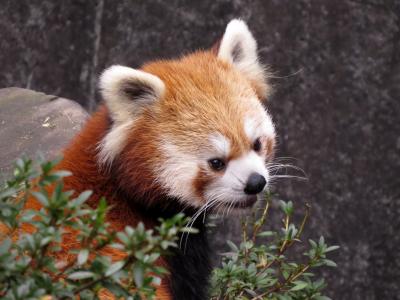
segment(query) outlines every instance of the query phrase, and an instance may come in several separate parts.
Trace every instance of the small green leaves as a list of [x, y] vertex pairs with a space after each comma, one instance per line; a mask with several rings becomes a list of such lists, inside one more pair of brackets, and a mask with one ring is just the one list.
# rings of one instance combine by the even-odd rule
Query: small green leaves
[[[74, 191], [64, 191], [63, 178], [72, 174], [67, 171], [53, 170], [59, 160], [49, 162], [43, 161], [36, 163], [26, 159], [19, 159], [16, 163], [15, 176], [0, 193], [0, 222], [11, 234], [23, 226], [31, 228], [29, 232], [18, 234], [15, 241], [8, 237], [0, 236], [0, 297], [5, 300], [28, 299], [45, 299], [49, 297], [56, 299], [99, 299], [98, 292], [105, 288], [114, 295], [116, 299], [155, 299], [155, 286], [161, 284], [161, 278], [167, 273], [166, 269], [157, 265], [160, 256], [168, 255], [171, 247], [176, 247], [179, 233], [195, 234], [196, 230], [186, 227], [188, 219], [181, 213], [169, 219], [161, 221], [155, 229], [148, 229], [141, 223], [134, 227], [127, 227], [121, 232], [114, 232], [107, 221], [108, 206], [104, 198], [100, 199], [95, 210], [85, 203], [92, 195], [92, 191], [85, 191], [77, 196], [72, 196]], [[27, 197], [34, 197], [43, 207], [39, 210], [23, 210]], [[102, 250], [114, 248], [124, 254], [121, 259], [115, 261], [103, 254]], [[61, 243], [66, 238], [70, 250], [61, 247]], [[59, 250], [63, 253], [58, 260]]]
[[285, 215], [290, 216], [293, 214], [293, 205], [292, 201], [284, 202], [286, 201], [280, 200], [279, 203], [282, 210], [285, 214]]
[[[326, 258], [327, 253], [336, 250], [337, 246], [327, 246], [323, 237], [316, 242], [312, 240], [308, 241], [310, 246], [305, 254], [307, 259], [300, 261], [291, 261], [286, 253], [290, 249], [300, 241], [301, 234], [309, 214], [309, 206], [306, 207], [305, 216], [299, 226], [290, 221], [294, 213], [294, 207], [292, 202], [279, 201], [279, 206], [283, 214], [283, 228], [279, 231], [268, 230], [262, 231], [265, 223], [269, 204], [272, 200], [268, 194], [265, 208], [256, 210], [253, 214], [254, 219], [245, 221], [246, 226], [243, 226], [242, 240], [239, 247], [230, 241], [226, 241], [231, 251], [223, 254], [223, 265], [213, 271], [211, 292], [213, 300], [228, 299], [255, 300], [279, 300], [312, 299], [328, 300], [329, 298], [321, 294], [326, 285], [323, 280], [314, 279], [313, 269], [322, 266], [336, 266], [334, 262]], [[260, 244], [259, 237], [268, 237], [268, 243]], [[248, 224], [253, 224], [250, 230]]]
[[[58, 161], [35, 163], [27, 159], [18, 159], [13, 177], [0, 192], [0, 221], [11, 233], [24, 224], [34, 228], [33, 233], [19, 234], [15, 241], [9, 238], [2, 238], [0, 244], [0, 293], [4, 299], [43, 299], [50, 294], [53, 299], [98, 299], [98, 291], [105, 288], [118, 299], [154, 299], [156, 286], [161, 284], [161, 278], [168, 272], [165, 268], [156, 265], [161, 256], [168, 255], [170, 249], [177, 246], [179, 234], [196, 234], [197, 230], [185, 225], [190, 221], [181, 213], [166, 220], [160, 219], [158, 226], [150, 230], [141, 223], [134, 227], [127, 226], [123, 231], [114, 232], [107, 221], [108, 206], [105, 199], [100, 199], [94, 210], [85, 203], [93, 195], [90, 190], [73, 196], [73, 191], [64, 191], [63, 178], [70, 176], [69, 172], [54, 169]], [[265, 207], [254, 212], [254, 220], [244, 219], [242, 241], [238, 245], [228, 240], [229, 252], [223, 254], [222, 266], [213, 270], [211, 299], [229, 299], [288, 300], [301, 299], [330, 300], [322, 293], [327, 284], [321, 279], [315, 278], [314, 269], [320, 267], [335, 267], [336, 263], [328, 257], [339, 246], [328, 246], [323, 237], [303, 244], [306, 249], [302, 260], [292, 261], [286, 252], [299, 243], [308, 212], [300, 225], [292, 221], [294, 206], [292, 202], [279, 201], [279, 206], [283, 214], [283, 225], [281, 230], [265, 230], [269, 204], [273, 201], [268, 194]], [[62, 250], [61, 243], [67, 236], [72, 249], [64, 256], [68, 261], [57, 260], [55, 254]], [[40, 210], [24, 210], [25, 201], [30, 194], [43, 206]], [[118, 260], [112, 261], [110, 257], [102, 254], [104, 249], [113, 249], [125, 254]], [[71, 230], [78, 233], [71, 238]], [[55, 189], [48, 189], [50, 185]], [[259, 243], [266, 240], [266, 244]]]
[[298, 291], [303, 289], [307, 287], [308, 285], [308, 283], [304, 281], [294, 281], [293, 284], [294, 286], [289, 290], [292, 291]]

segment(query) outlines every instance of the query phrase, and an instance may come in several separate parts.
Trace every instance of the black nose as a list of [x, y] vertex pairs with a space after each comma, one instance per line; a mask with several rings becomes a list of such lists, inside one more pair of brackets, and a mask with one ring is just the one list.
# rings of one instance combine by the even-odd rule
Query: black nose
[[246, 194], [256, 194], [262, 191], [266, 184], [266, 182], [265, 178], [261, 175], [257, 173], [252, 173], [249, 178], [248, 180], [245, 188], [244, 191]]

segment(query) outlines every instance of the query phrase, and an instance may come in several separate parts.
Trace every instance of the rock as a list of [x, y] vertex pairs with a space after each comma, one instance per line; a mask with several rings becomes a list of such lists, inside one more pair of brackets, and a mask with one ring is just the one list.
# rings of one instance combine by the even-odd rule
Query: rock
[[12, 165], [16, 158], [26, 155], [33, 158], [37, 155], [42, 154], [49, 159], [59, 154], [61, 150], [79, 130], [89, 114], [77, 103], [67, 99], [19, 88], [0, 89], [0, 166], [1, 182], [10, 175], [12, 169]]

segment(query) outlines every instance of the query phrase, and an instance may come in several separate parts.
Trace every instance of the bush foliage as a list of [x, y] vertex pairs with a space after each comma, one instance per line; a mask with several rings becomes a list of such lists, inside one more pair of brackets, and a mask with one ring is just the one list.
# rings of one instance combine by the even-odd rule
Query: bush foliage
[[[155, 263], [160, 256], [168, 255], [170, 247], [178, 247], [177, 242], [181, 232], [196, 233], [185, 226], [190, 221], [181, 214], [167, 220], [160, 220], [159, 226], [153, 229], [147, 229], [141, 223], [136, 227], [126, 227], [123, 231], [114, 232], [106, 221], [106, 214], [109, 208], [103, 198], [96, 209], [90, 208], [85, 202], [91, 196], [91, 191], [86, 191], [74, 198], [72, 191], [63, 191], [63, 178], [71, 174], [66, 171], [54, 171], [57, 161], [41, 161], [35, 164], [31, 160], [19, 159], [16, 163], [14, 176], [0, 192], [0, 299], [99, 299], [99, 294], [105, 290], [121, 299], [155, 299], [155, 289], [167, 271]], [[229, 242], [231, 251], [223, 255], [222, 267], [214, 269], [211, 280], [211, 299], [277, 299], [281, 300], [298, 299], [325, 300], [329, 298], [321, 294], [325, 284], [322, 279], [314, 279], [313, 269], [322, 266], [335, 266], [334, 262], [326, 258], [327, 253], [338, 248], [334, 246], [328, 247], [322, 237], [317, 242], [309, 240], [309, 249], [304, 253], [306, 260], [302, 263], [289, 260], [286, 254], [288, 250], [300, 242], [300, 237], [308, 217], [308, 210], [300, 226], [296, 227], [291, 221], [293, 210], [292, 202], [280, 202], [284, 217], [282, 231], [263, 231], [271, 200], [269, 195], [265, 206], [262, 210], [243, 220], [243, 236], [240, 245]], [[71, 243], [75, 245], [64, 257], [70, 257], [66, 262], [56, 255], [61, 251], [61, 243], [66, 234], [72, 231], [78, 232]], [[112, 247], [125, 253], [121, 260], [113, 261], [101, 251]], [[23, 209], [28, 197], [34, 197], [43, 207], [39, 210]], [[50, 193], [48, 186], [55, 186]], [[268, 239], [260, 244], [259, 239]], [[20, 231], [23, 227], [31, 230]]]
[[[63, 191], [62, 178], [71, 174], [65, 171], [52, 171], [57, 161], [40, 163], [40, 170], [32, 167], [32, 160], [17, 160], [14, 177], [0, 193], [0, 221], [7, 229], [7, 236], [3, 236], [0, 246], [0, 291], [1, 299], [46, 299], [47, 295], [54, 299], [74, 299], [78, 296], [82, 299], [98, 299], [100, 291], [106, 289], [117, 297], [125, 299], [154, 299], [155, 290], [166, 270], [154, 263], [160, 256], [168, 254], [168, 248], [177, 246], [178, 233], [186, 231], [185, 226], [187, 221], [183, 215], [179, 214], [168, 220], [162, 220], [155, 230], [146, 230], [141, 222], [136, 228], [126, 227], [124, 231], [118, 232], [112, 231], [104, 218], [108, 208], [103, 198], [96, 209], [89, 208], [85, 203], [91, 193], [87, 190], [74, 199], [71, 191]], [[64, 233], [71, 230], [77, 230], [76, 241], [70, 241], [78, 246], [67, 253], [74, 258], [66, 262], [56, 259], [56, 254], [61, 250], [60, 246]], [[126, 256], [119, 261], [114, 262], [107, 256], [101, 254], [101, 250], [108, 246], [125, 252]], [[31, 196], [35, 197], [44, 207], [40, 210], [23, 210], [26, 199]], [[26, 224], [35, 229], [33, 233], [21, 233], [17, 230]], [[50, 185], [56, 185], [54, 190], [50, 195], [46, 189]]]
[[[303, 253], [306, 259], [303, 263], [290, 258], [288, 250], [301, 243], [300, 239], [309, 215], [309, 206], [307, 205], [306, 214], [298, 227], [291, 220], [294, 211], [292, 201], [286, 202], [281, 200], [279, 204], [283, 215], [283, 228], [279, 231], [263, 231], [262, 228], [266, 221], [271, 203], [271, 195], [267, 193], [265, 205], [260, 210], [255, 210], [252, 216], [244, 219], [242, 223], [242, 240], [239, 246], [229, 241], [230, 252], [223, 254], [222, 266], [213, 270], [211, 300], [222, 299], [259, 300], [304, 300], [308, 299], [321, 300], [330, 300], [321, 293], [326, 285], [323, 279], [314, 279], [315, 275], [313, 271], [316, 267], [327, 266], [333, 267], [337, 265], [331, 260], [327, 259], [327, 253], [336, 250], [339, 246], [328, 246], [322, 236], [318, 241], [309, 240], [309, 248]], [[259, 239], [264, 239], [262, 244]]]

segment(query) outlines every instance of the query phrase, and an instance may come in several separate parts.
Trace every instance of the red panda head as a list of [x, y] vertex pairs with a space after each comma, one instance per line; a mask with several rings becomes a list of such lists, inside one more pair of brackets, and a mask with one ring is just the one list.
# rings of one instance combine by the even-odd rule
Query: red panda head
[[266, 162], [272, 155], [275, 142], [275, 130], [271, 119], [261, 102], [267, 95], [269, 88], [264, 68], [258, 61], [256, 42], [245, 23], [239, 20], [233, 20], [228, 25], [217, 52], [207, 51], [197, 52], [177, 60], [157, 61], [146, 65], [140, 70], [119, 66], [112, 66], [101, 75], [100, 87], [113, 124], [99, 145], [99, 164], [113, 164], [119, 160], [119, 170], [123, 175], [123, 189], [127, 186], [141, 190], [143, 195], [156, 190], [178, 199], [185, 205], [193, 207], [223, 207], [244, 208], [254, 203], [258, 194], [265, 190], [268, 184], [269, 178]]

